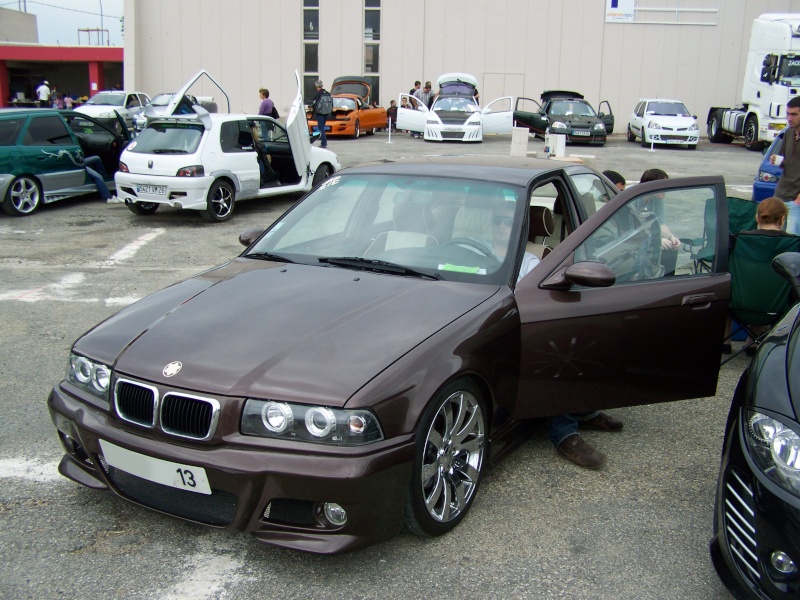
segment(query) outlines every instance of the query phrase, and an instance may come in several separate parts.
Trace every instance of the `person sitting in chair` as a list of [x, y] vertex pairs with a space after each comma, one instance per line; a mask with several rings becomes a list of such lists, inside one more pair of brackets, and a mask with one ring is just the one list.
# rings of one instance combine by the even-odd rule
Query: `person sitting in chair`
[[253, 145], [257, 155], [260, 173], [260, 183], [259, 187], [262, 188], [278, 184], [279, 174], [271, 167], [272, 158], [268, 151], [266, 144], [261, 141], [259, 127], [255, 123], [250, 126], [253, 139]]

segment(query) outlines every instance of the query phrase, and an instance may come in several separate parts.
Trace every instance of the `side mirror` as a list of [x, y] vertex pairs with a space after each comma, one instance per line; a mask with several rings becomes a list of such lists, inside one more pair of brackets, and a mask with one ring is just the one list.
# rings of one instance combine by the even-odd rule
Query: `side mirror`
[[573, 264], [565, 269], [556, 272], [542, 283], [541, 287], [548, 289], [569, 290], [571, 285], [576, 285], [586, 287], [610, 287], [615, 283], [616, 277], [613, 271], [604, 263], [587, 261]]
[[246, 247], [251, 246], [256, 239], [265, 231], [265, 229], [259, 228], [252, 228], [246, 230], [240, 234], [239, 239], [240, 244]]
[[605, 116], [605, 113], [601, 112], [599, 112], [598, 115], [599, 118], [601, 118]]

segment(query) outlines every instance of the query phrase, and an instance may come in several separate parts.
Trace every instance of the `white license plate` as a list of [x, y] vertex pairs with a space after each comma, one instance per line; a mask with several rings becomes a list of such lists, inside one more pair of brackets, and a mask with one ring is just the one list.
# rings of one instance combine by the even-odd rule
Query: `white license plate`
[[161, 195], [166, 195], [166, 186], [159, 185], [155, 185], [137, 184], [137, 193], [141, 193]]
[[573, 135], [578, 136], [590, 136], [590, 132], [586, 131], [573, 131]]
[[442, 131], [449, 132], [462, 132], [462, 130], [458, 128], [448, 127], [444, 128], [443, 127]]
[[205, 470], [200, 467], [171, 462], [151, 457], [125, 449], [103, 440], [99, 440], [102, 451], [106, 461], [109, 465], [135, 476], [160, 484], [200, 494], [210, 495], [211, 491]]
[[669, 144], [683, 144], [687, 143], [687, 140], [683, 139], [674, 139], [670, 140], [667, 140], [666, 143]]

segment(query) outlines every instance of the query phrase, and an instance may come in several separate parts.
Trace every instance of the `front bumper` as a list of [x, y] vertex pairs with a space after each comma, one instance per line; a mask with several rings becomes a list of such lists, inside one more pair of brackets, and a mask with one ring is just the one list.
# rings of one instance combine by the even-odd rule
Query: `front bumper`
[[[410, 437], [394, 443], [387, 442], [370, 451], [347, 452], [316, 447], [293, 451], [290, 444], [271, 444], [270, 448], [245, 436], [226, 436], [223, 443], [190, 443], [177, 439], [159, 439], [159, 435], [140, 429], [128, 427], [111, 412], [100, 408], [101, 401], [81, 398], [68, 384], [62, 383], [53, 389], [47, 401], [51, 417], [67, 453], [58, 469], [64, 476], [95, 489], [110, 489], [125, 499], [157, 511], [207, 526], [252, 534], [259, 541], [276, 546], [322, 554], [331, 554], [352, 550], [394, 537], [400, 532], [414, 453], [414, 444]], [[204, 468], [207, 475], [212, 495], [203, 495], [147, 481], [107, 465], [99, 443], [101, 439], [128, 450], [153, 458]], [[323, 502], [335, 502], [347, 511], [347, 522], [339, 527], [332, 526], [322, 515]]]
[[427, 124], [423, 136], [424, 140], [429, 141], [449, 141], [472, 142], [482, 142], [482, 127], [478, 126], [438, 125]]
[[646, 128], [646, 137], [647, 141], [659, 144], [676, 145], [698, 145], [700, 136], [699, 130], [689, 131], [679, 131], [660, 129], [656, 129]]
[[743, 453], [740, 429], [737, 421], [724, 449], [718, 485], [715, 520], [717, 526], [710, 544], [712, 561], [720, 578], [735, 598], [796, 599], [800, 593], [800, 572], [789, 576], [782, 575], [772, 566], [771, 555], [776, 551], [783, 551], [800, 567], [800, 499], [781, 498], [775, 489], [762, 483], [754, 474]]
[[[197, 210], [207, 210], [207, 194], [214, 181], [214, 177], [168, 177], [117, 172], [115, 176], [117, 198], [125, 202], [142, 202], [164, 204], [172, 207]], [[152, 186], [163, 190], [164, 194], [141, 191], [141, 185]]]
[[[605, 132], [599, 133], [589, 132], [587, 136], [572, 130], [571, 132], [565, 133], [567, 143], [601, 144], [599, 145], [606, 144], [607, 136]], [[561, 131], [557, 130], [551, 130], [551, 134], [561, 134]]]

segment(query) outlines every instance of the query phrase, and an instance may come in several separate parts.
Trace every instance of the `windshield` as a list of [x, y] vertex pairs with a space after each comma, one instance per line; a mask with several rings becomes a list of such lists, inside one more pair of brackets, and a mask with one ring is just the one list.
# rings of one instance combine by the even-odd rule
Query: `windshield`
[[549, 114], [561, 116], [596, 116], [596, 114], [592, 107], [587, 103], [576, 100], [557, 100], [552, 103]]
[[646, 113], [649, 114], [663, 116], [670, 116], [687, 117], [691, 116], [688, 110], [682, 102], [651, 102], [647, 104]]
[[507, 283], [517, 258], [525, 205], [517, 199], [527, 198], [526, 189], [497, 183], [459, 179], [392, 175], [341, 174], [330, 178], [276, 222], [265, 235], [246, 255], [255, 258], [281, 257], [285, 260], [328, 268], [352, 268], [406, 276], [412, 274], [398, 270], [397, 266], [413, 271], [413, 275], [453, 281], [493, 284]]
[[123, 106], [125, 98], [125, 93], [114, 93], [100, 92], [89, 99], [85, 104], [94, 105], [100, 105]]
[[151, 100], [150, 104], [154, 106], [167, 106], [172, 98], [173, 94], [166, 93], [164, 94], [158, 94]]
[[164, 154], [190, 154], [196, 151], [203, 134], [204, 128], [202, 124], [194, 123], [155, 123], [145, 128], [127, 148], [128, 151], [139, 153]]
[[795, 80], [800, 79], [800, 56], [789, 55], [791, 56], [782, 56], [780, 61], [779, 76], [780, 79]]
[[474, 112], [480, 110], [472, 98], [462, 97], [439, 97], [434, 104], [432, 108], [434, 112], [446, 111], [461, 112]]

